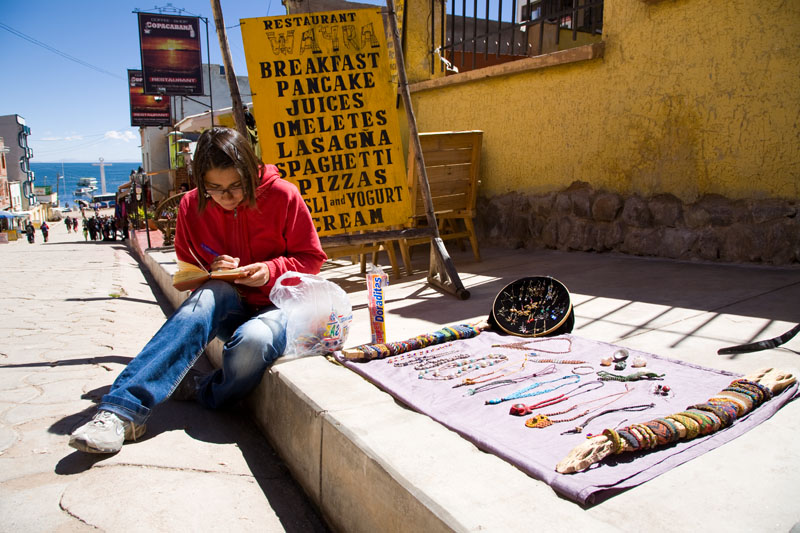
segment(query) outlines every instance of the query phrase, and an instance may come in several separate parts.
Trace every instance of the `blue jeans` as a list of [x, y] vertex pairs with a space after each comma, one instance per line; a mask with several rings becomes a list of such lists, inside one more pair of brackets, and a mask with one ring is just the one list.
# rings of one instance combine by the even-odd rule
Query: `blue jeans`
[[115, 380], [108, 394], [103, 396], [99, 408], [113, 412], [137, 424], [143, 424], [155, 406], [169, 397], [212, 339], [219, 337], [224, 343], [222, 366], [198, 382], [197, 400], [207, 408], [217, 408], [241, 399], [259, 383], [265, 370], [284, 352], [286, 341], [286, 317], [281, 310], [271, 306], [254, 313], [246, 308], [232, 283], [211, 280], [207, 282], [191, 294]]

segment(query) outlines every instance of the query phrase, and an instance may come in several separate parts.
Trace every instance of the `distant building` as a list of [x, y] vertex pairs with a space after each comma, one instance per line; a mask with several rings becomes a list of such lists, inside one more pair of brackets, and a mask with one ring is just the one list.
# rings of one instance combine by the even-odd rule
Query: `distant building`
[[34, 173], [30, 168], [30, 161], [33, 157], [33, 153], [28, 144], [28, 137], [31, 133], [31, 129], [27, 126], [24, 118], [16, 114], [0, 116], [0, 135], [5, 141], [5, 146], [8, 151], [5, 155], [7, 170], [7, 179], [10, 184], [18, 183], [21, 191], [22, 199], [22, 209], [27, 210], [38, 204], [34, 191]]
[[7, 177], [7, 162], [6, 155], [9, 149], [5, 148], [4, 138], [0, 136], [0, 210], [9, 210], [11, 207], [11, 196]]

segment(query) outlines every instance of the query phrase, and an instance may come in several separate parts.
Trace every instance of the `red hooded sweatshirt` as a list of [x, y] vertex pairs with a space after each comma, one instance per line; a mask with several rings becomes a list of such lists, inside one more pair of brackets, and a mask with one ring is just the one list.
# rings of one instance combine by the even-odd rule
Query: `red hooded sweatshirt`
[[180, 204], [175, 237], [177, 259], [197, 265], [196, 256], [207, 270], [217, 254], [240, 258], [240, 267], [257, 262], [265, 262], [269, 269], [269, 281], [262, 287], [236, 286], [246, 303], [252, 307], [261, 307], [270, 304], [269, 294], [278, 277], [288, 271], [318, 274], [322, 264], [327, 258], [322, 248], [308, 209], [295, 185], [279, 178], [278, 169], [273, 165], [261, 165], [260, 170], [260, 183], [256, 192], [256, 206], [252, 208], [245, 202], [228, 212], [211, 199], [202, 213], [198, 212], [198, 189], [194, 189], [185, 194]]

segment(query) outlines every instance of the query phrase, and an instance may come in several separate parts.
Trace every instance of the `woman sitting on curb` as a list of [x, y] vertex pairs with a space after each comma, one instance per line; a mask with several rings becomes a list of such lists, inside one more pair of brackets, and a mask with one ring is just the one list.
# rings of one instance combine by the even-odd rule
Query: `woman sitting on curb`
[[[114, 381], [108, 394], [104, 395], [93, 419], [73, 432], [68, 444], [79, 450], [92, 453], [116, 453], [125, 440], [136, 440], [146, 431], [145, 423], [155, 406], [173, 395], [177, 399], [195, 399], [207, 408], [216, 408], [238, 401], [259, 383], [264, 372], [284, 351], [286, 343], [286, 316], [269, 301], [269, 293], [276, 279], [287, 270], [317, 274], [326, 257], [322, 249], [308, 209], [295, 186], [280, 178], [276, 166], [259, 164], [248, 140], [236, 131], [228, 128], [213, 128], [201, 134], [195, 154], [193, 174], [199, 178], [197, 188], [184, 195], [180, 204], [175, 239], [177, 259], [189, 263], [201, 262], [208, 271], [240, 268], [246, 276], [233, 281], [209, 280], [194, 291]], [[225, 343], [221, 368], [205, 376], [195, 376], [189, 372], [207, 344], [217, 336]]]

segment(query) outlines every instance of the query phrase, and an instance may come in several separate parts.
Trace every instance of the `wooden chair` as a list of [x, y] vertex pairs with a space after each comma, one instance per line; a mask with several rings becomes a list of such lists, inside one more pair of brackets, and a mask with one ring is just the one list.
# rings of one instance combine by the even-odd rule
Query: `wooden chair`
[[164, 245], [168, 246], [173, 244], [174, 232], [176, 224], [178, 207], [185, 191], [171, 196], [162, 201], [155, 209], [154, 221], [159, 230], [164, 234]]
[[[482, 131], [475, 130], [471, 131], [419, 133], [434, 210], [439, 226], [440, 237], [444, 240], [452, 240], [468, 238], [476, 261], [481, 260], [473, 222], [476, 212], [476, 203], [482, 141]], [[408, 226], [417, 227], [427, 224], [425, 204], [418, 183], [415, 154], [410, 150], [408, 164], [408, 183], [412, 200], [412, 217]], [[430, 242], [428, 236], [411, 239], [400, 239], [400, 249], [406, 269], [411, 275], [410, 246]]]

